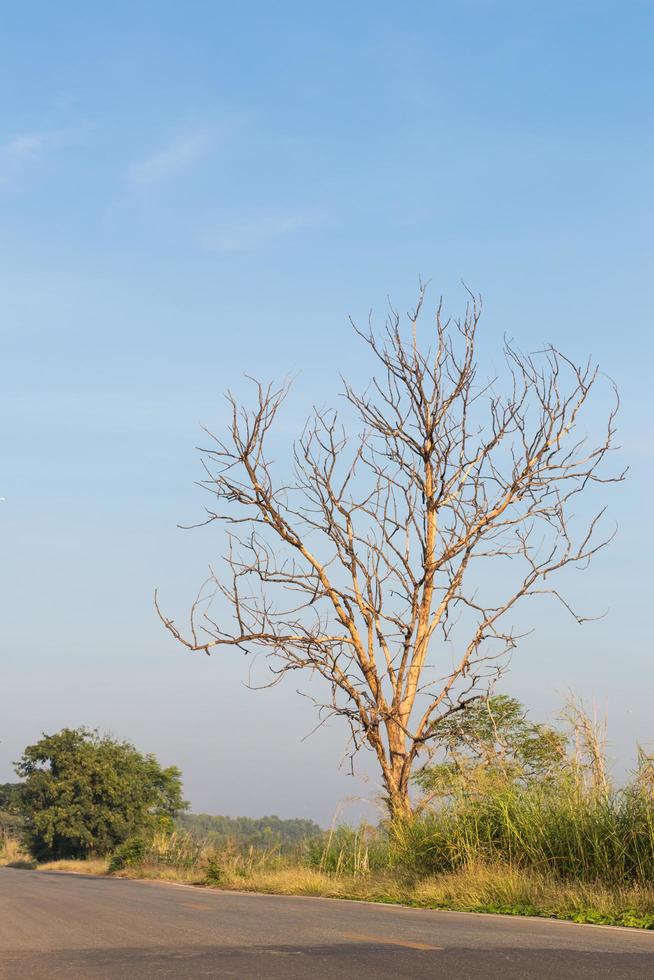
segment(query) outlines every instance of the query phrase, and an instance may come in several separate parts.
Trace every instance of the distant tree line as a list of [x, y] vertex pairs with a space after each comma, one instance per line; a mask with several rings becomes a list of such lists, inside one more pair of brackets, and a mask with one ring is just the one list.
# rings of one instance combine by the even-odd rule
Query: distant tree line
[[240, 817], [233, 818], [221, 815], [195, 814], [184, 813], [178, 816], [176, 822], [178, 827], [195, 838], [205, 840], [217, 846], [224, 846], [232, 843], [245, 846], [266, 847], [274, 847], [284, 850], [305, 841], [322, 837], [323, 831], [317, 823], [308, 819], [282, 819], [275, 815], [258, 818]]

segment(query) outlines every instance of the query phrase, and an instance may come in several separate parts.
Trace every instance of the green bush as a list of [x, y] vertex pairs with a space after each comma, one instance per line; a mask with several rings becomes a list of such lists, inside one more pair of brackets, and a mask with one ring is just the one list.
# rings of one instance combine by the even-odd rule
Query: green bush
[[224, 884], [226, 879], [225, 872], [221, 859], [217, 856], [210, 858], [207, 864], [205, 876], [205, 883], [211, 886], [218, 887]]
[[114, 852], [110, 860], [108, 868], [109, 874], [123, 869], [129, 867], [137, 866], [143, 863], [148, 849], [148, 845], [146, 841], [141, 838], [136, 837], [129, 839], [119, 846]]

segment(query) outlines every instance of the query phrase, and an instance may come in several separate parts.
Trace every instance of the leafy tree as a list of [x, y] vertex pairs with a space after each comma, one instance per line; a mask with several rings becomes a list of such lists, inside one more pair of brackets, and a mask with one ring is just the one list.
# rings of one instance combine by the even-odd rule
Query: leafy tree
[[56, 734], [44, 736], [39, 742], [26, 748], [15, 770], [25, 781], [19, 800], [25, 823], [26, 844], [36, 859], [82, 858], [92, 854], [105, 855], [133, 834], [144, 834], [172, 824], [173, 816], [188, 806], [182, 798], [180, 770], [176, 767], [162, 768], [154, 756], [140, 754], [133, 745], [84, 728], [65, 729]]
[[471, 702], [464, 711], [444, 719], [438, 727], [436, 755], [440, 754], [442, 761], [426, 765], [416, 773], [415, 781], [431, 798], [448, 796], [457, 791], [483, 790], [490, 783], [504, 782], [525, 785], [535, 781], [546, 781], [561, 771], [566, 762], [567, 735], [549, 726], [529, 721], [523, 705], [516, 699], [503, 694]]

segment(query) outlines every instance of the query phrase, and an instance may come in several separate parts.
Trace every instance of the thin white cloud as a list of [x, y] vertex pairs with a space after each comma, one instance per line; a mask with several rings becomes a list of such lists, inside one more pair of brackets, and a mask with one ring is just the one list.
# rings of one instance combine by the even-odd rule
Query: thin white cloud
[[21, 177], [25, 172], [26, 168], [41, 160], [51, 149], [62, 145], [69, 141], [71, 136], [70, 132], [66, 130], [56, 130], [52, 131], [36, 131], [17, 134], [0, 145], [0, 186], [8, 184]]
[[142, 159], [132, 163], [127, 169], [127, 182], [134, 187], [144, 187], [163, 182], [189, 169], [209, 153], [214, 143], [214, 134], [212, 130], [204, 128], [183, 133], [170, 143]]
[[271, 240], [291, 235], [295, 233], [315, 226], [321, 222], [320, 216], [313, 214], [291, 213], [266, 216], [236, 223], [206, 237], [204, 244], [205, 250], [229, 253], [249, 251]]

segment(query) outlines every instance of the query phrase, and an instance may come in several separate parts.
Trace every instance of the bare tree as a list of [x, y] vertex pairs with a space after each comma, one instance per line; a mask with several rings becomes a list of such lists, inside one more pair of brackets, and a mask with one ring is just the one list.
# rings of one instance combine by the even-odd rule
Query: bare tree
[[[479, 383], [474, 345], [482, 304], [472, 293], [463, 319], [445, 319], [439, 304], [427, 348], [418, 344], [418, 326], [426, 289], [422, 285], [404, 337], [399, 314], [392, 307], [383, 334], [355, 329], [372, 354], [379, 371], [363, 394], [344, 382], [344, 395], [361, 431], [350, 439], [333, 411], [316, 410], [293, 448], [293, 478], [278, 478], [267, 449], [269, 433], [289, 388], [256, 384], [256, 404], [249, 410], [228, 395], [232, 413], [228, 439], [215, 438], [203, 453], [207, 489], [217, 499], [203, 524], [219, 520], [228, 525], [225, 575], [212, 572], [192, 606], [187, 633], [156, 608], [167, 630], [190, 650], [208, 652], [225, 646], [266, 653], [275, 676], [302, 669], [321, 675], [331, 695], [318, 705], [322, 718], [340, 714], [350, 723], [352, 754], [365, 745], [376, 755], [391, 816], [410, 814], [409, 784], [414, 761], [437, 736], [441, 721], [488, 691], [520, 637], [507, 619], [521, 599], [548, 592], [583, 621], [549, 579], [566, 566], [584, 564], [611, 539], [598, 531], [602, 510], [582, 524], [570, 507], [591, 484], [621, 480], [623, 475], [604, 475], [601, 465], [612, 448], [617, 399], [595, 444], [581, 431], [580, 417], [599, 376], [595, 365], [577, 366], [552, 346], [527, 356], [505, 341], [506, 378]], [[233, 610], [232, 626], [215, 621], [209, 606], [220, 593]]]

